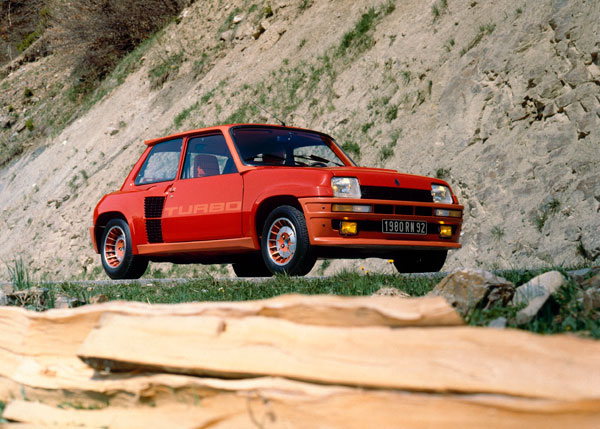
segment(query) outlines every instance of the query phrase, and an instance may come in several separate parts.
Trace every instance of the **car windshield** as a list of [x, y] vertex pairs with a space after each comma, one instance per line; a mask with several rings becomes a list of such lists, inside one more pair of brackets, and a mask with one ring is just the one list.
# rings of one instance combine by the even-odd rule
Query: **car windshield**
[[231, 133], [242, 161], [247, 165], [266, 166], [332, 167], [345, 165], [342, 161], [329, 146], [335, 144], [325, 136], [317, 133], [283, 128], [250, 126], [252, 127], [236, 127], [232, 129]]

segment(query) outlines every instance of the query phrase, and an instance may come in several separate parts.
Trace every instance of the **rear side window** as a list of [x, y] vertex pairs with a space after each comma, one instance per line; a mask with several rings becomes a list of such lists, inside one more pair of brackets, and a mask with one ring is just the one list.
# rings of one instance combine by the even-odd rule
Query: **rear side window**
[[134, 184], [139, 185], [174, 180], [177, 174], [182, 145], [182, 139], [177, 139], [157, 144], [153, 147], [137, 175]]

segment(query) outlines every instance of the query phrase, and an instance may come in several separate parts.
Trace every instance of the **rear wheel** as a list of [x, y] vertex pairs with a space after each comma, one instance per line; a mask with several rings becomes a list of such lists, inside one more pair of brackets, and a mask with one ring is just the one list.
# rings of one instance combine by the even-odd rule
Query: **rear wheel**
[[148, 260], [141, 256], [133, 254], [132, 249], [130, 229], [127, 223], [124, 220], [116, 218], [109, 221], [104, 230], [101, 243], [101, 256], [104, 269], [108, 276], [112, 279], [138, 279], [143, 275], [148, 265]]
[[232, 264], [232, 267], [237, 277], [271, 277], [272, 275], [271, 271], [266, 266], [261, 254], [260, 253], [246, 256], [244, 259]]
[[445, 262], [447, 255], [447, 250], [434, 250], [432, 251], [407, 251], [397, 254], [394, 260], [394, 264], [399, 273], [412, 273], [437, 272], [441, 270]]
[[302, 276], [308, 273], [317, 261], [310, 246], [309, 236], [303, 213], [294, 207], [285, 205], [277, 208], [271, 212], [266, 221], [263, 228], [261, 245], [262, 255], [267, 268], [274, 274], [280, 273], [295, 276]]

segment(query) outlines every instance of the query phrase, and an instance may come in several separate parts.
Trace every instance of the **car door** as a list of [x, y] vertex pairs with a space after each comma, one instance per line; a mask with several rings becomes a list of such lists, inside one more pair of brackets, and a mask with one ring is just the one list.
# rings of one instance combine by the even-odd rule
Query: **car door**
[[161, 219], [166, 195], [175, 181], [179, 167], [183, 143], [183, 139], [179, 138], [159, 143], [153, 145], [136, 176], [134, 182], [135, 208], [132, 218], [132, 235], [135, 243], [159, 243], [163, 242]]
[[185, 158], [180, 176], [168, 190], [163, 213], [163, 235], [165, 242], [179, 242], [213, 240], [241, 237], [241, 223], [243, 180], [236, 168], [224, 137], [221, 133], [213, 133], [192, 137], [187, 141]]

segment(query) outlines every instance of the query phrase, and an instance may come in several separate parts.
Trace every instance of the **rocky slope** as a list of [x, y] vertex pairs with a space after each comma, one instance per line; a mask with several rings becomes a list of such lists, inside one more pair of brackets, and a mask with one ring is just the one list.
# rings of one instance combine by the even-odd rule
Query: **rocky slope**
[[[18, 140], [26, 142], [24, 152], [0, 169], [0, 260], [9, 264], [20, 256], [31, 266], [35, 276], [50, 278], [99, 275], [99, 257], [91, 251], [88, 234], [93, 207], [103, 194], [118, 187], [143, 149], [142, 140], [180, 130], [227, 121], [277, 122], [253, 104], [258, 103], [290, 124], [326, 131], [358, 156], [360, 164], [383, 166], [417, 174], [436, 175], [449, 181], [466, 208], [462, 249], [451, 254], [445, 269], [468, 265], [505, 268], [587, 263], [600, 257], [600, 75], [600, 4], [594, 0], [542, 0], [533, 4], [514, 0], [485, 2], [452, 0], [426, 3], [414, 0], [381, 2], [282, 0], [266, 3], [245, 1], [215, 2], [197, 0], [149, 44], [126, 59], [132, 72], [109, 78], [105, 96], [74, 121], [56, 118], [68, 86], [60, 58], [52, 55], [12, 68], [0, 83], [2, 116], [10, 118], [9, 107], [21, 114], [1, 131], [0, 138], [6, 147]], [[363, 264], [335, 261], [325, 272]], [[367, 267], [390, 270], [381, 262], [367, 261]], [[40, 125], [34, 130], [26, 128], [25, 117]], [[35, 97], [23, 97], [25, 89], [30, 87]]]

